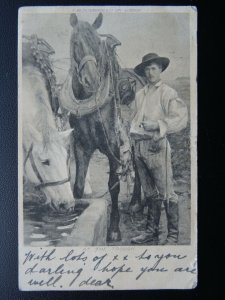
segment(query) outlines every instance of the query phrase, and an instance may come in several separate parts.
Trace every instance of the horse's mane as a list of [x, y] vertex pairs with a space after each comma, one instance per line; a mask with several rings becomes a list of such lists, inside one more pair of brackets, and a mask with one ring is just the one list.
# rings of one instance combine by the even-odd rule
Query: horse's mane
[[[27, 117], [30, 123], [25, 126], [30, 125], [38, 131], [43, 138], [44, 145], [46, 146], [51, 140], [53, 135], [52, 133], [56, 131], [55, 120], [54, 122], [53, 114], [49, 100], [49, 94], [46, 87], [44, 75], [39, 71], [37, 67], [31, 65], [29, 66], [24, 66], [23, 69], [25, 72], [24, 82], [25, 84], [24, 91], [26, 99], [24, 99], [25, 103], [25, 108], [27, 111]], [[32, 117], [29, 117], [29, 110], [30, 112]], [[33, 110], [34, 114], [31, 114]]]
[[[31, 112], [33, 118], [32, 120], [29, 120], [29, 115], [27, 118], [31, 124], [28, 124], [28, 126], [32, 126], [43, 138], [44, 147], [46, 146], [52, 138], [53, 134], [52, 134], [56, 129], [55, 123], [53, 117], [53, 113], [50, 100], [53, 96], [50, 90], [50, 86], [45, 73], [41, 68], [39, 64], [37, 59], [35, 59], [34, 53], [38, 54], [39, 52], [40, 57], [51, 72], [51, 68], [49, 59], [49, 55], [53, 53], [53, 50], [49, 44], [44, 40], [39, 38], [35, 35], [31, 36], [23, 36], [22, 45], [22, 65], [25, 77], [24, 76], [25, 86], [25, 91], [26, 99], [24, 99], [27, 111], [27, 113]], [[31, 47], [35, 45], [36, 52]], [[33, 110], [34, 114], [32, 114]]]
[[37, 113], [34, 119], [34, 122], [37, 129], [41, 134], [43, 136], [43, 140], [44, 146], [48, 146], [47, 145], [52, 139], [52, 133], [56, 131], [55, 125], [54, 123], [53, 114], [52, 112], [49, 104], [47, 104], [45, 99], [43, 99], [42, 95], [38, 95], [38, 101], [40, 101], [40, 105], [38, 107]]
[[50, 59], [50, 55], [55, 53], [54, 49], [43, 39], [36, 36], [38, 35], [34, 35], [30, 36], [23, 36], [22, 45], [22, 60], [23, 66], [29, 66], [35, 67], [42, 73], [45, 83], [47, 91], [49, 95], [49, 100], [52, 110], [56, 113], [58, 109], [58, 97], [56, 89], [56, 79], [55, 75]]

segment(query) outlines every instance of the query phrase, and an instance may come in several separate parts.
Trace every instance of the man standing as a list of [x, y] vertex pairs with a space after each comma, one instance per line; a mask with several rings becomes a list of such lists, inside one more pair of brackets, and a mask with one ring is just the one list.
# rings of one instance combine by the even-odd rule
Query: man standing
[[158, 230], [161, 212], [161, 206], [163, 201], [167, 217], [168, 233], [167, 238], [164, 244], [177, 244], [179, 231], [178, 226], [178, 198], [174, 191], [173, 184], [173, 177], [171, 161], [171, 152], [169, 143], [166, 137], [167, 133], [174, 133], [179, 131], [186, 127], [188, 118], [187, 108], [183, 101], [179, 98], [176, 91], [161, 81], [160, 74], [168, 67], [170, 60], [165, 57], [161, 57], [154, 53], [149, 53], [143, 57], [142, 61], [134, 70], [138, 75], [146, 77], [148, 83], [142, 89], [137, 92], [135, 100], [136, 113], [132, 121], [130, 130], [131, 136], [134, 142], [135, 160], [148, 208], [147, 223], [145, 233], [131, 239], [131, 242], [135, 244], [150, 244], [154, 245], [158, 244]]

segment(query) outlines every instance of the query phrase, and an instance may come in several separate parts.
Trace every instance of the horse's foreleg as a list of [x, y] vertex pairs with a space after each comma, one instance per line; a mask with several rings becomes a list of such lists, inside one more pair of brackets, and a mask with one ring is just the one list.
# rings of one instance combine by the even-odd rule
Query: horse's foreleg
[[81, 146], [77, 145], [75, 145], [75, 150], [76, 170], [76, 178], [73, 191], [74, 197], [80, 199], [78, 198], [82, 198], [84, 193], [85, 181], [87, 173], [89, 163], [91, 155], [91, 153], [84, 152], [83, 148]]
[[[120, 183], [119, 178], [116, 172], [119, 166], [118, 162], [113, 158], [109, 156], [109, 160], [110, 172], [108, 185], [111, 197], [112, 203], [111, 213], [110, 218], [110, 223], [108, 231], [107, 240], [110, 241], [120, 241], [121, 239], [121, 234], [119, 228], [119, 222], [120, 218], [118, 206], [118, 197], [120, 190]], [[119, 157], [119, 152], [115, 151], [116, 155], [114, 156]]]

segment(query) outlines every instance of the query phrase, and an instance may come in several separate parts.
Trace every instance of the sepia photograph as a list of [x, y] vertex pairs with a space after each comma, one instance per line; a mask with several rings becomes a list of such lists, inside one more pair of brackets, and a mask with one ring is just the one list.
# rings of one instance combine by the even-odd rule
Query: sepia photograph
[[[18, 83], [19, 89], [18, 108], [19, 208], [19, 276], [20, 288], [24, 290], [95, 289], [137, 289], [194, 288], [197, 283], [197, 132], [197, 90], [196, 86], [197, 68], [197, 12], [195, 7], [107, 6], [101, 7], [24, 7], [19, 10], [18, 37]], [[84, 273], [91, 275], [84, 278]]]

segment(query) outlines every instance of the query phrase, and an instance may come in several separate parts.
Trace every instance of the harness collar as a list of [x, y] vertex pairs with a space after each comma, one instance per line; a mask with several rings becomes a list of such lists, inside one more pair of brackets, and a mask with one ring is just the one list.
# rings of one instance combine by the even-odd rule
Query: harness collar
[[[59, 95], [59, 99], [61, 106], [65, 108], [66, 110], [70, 112], [75, 116], [79, 118], [85, 115], [92, 113], [104, 105], [110, 102], [115, 95], [115, 92], [113, 84], [112, 71], [110, 65], [106, 74], [102, 74], [101, 77], [100, 85], [97, 91], [93, 95], [88, 98], [83, 100], [77, 99], [74, 95], [72, 88], [72, 81], [74, 68], [78, 74], [79, 78], [79, 73], [88, 61], [93, 61], [97, 66], [96, 58], [91, 55], [85, 55], [79, 64], [72, 58], [71, 64], [71, 68], [69, 72], [68, 76], [61, 89]], [[102, 39], [102, 44], [106, 50], [107, 60], [110, 61], [110, 57], [108, 53], [108, 47], [105, 39]]]

